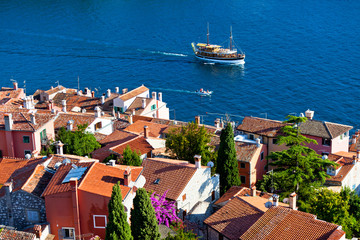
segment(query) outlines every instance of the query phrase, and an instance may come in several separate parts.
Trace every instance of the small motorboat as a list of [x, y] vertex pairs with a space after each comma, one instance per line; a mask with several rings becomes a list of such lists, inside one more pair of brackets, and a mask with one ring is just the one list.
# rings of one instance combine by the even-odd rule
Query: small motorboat
[[202, 96], [212, 96], [210, 95], [214, 92], [212, 91], [206, 90], [206, 91], [201, 88], [200, 90], [196, 90], [195, 93]]

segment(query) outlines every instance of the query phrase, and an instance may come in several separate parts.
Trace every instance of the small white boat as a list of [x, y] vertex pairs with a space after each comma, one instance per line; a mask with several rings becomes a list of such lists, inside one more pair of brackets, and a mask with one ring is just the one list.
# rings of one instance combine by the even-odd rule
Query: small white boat
[[212, 96], [210, 95], [214, 92], [212, 91], [206, 90], [205, 92], [202, 88], [200, 90], [196, 90], [195, 93], [201, 96]]

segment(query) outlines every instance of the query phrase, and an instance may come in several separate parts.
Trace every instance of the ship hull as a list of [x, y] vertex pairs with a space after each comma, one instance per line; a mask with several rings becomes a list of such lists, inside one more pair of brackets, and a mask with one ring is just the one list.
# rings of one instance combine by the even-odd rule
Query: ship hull
[[206, 57], [199, 55], [195, 54], [195, 57], [200, 60], [205, 62], [209, 62], [223, 64], [231, 64], [236, 65], [245, 64], [244, 58], [240, 59], [228, 59], [212, 58]]

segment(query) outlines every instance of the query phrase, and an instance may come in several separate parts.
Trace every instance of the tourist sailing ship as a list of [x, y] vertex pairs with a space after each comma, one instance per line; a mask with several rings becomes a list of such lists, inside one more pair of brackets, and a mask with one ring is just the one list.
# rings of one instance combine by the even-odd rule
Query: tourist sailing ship
[[201, 60], [209, 62], [229, 64], [244, 64], [245, 55], [240, 49], [239, 53], [236, 48], [233, 48], [234, 40], [233, 42], [232, 32], [232, 28], [230, 28], [230, 41], [229, 48], [223, 48], [222, 46], [218, 45], [209, 44], [209, 26], [208, 24], [207, 33], [207, 43], [199, 43], [195, 44], [193, 41], [192, 46], [192, 47], [195, 54], [195, 57]]

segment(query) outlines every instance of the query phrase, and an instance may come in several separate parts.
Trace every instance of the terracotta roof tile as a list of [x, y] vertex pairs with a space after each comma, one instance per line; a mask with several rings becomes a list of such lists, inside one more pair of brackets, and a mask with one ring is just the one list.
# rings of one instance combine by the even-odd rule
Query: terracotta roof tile
[[73, 131], [76, 131], [78, 125], [88, 124], [89, 125], [93, 122], [95, 121], [95, 115], [93, 114], [73, 113], [59, 113], [59, 116], [55, 119], [54, 124], [54, 128], [55, 130], [59, 130], [61, 127], [65, 127], [66, 129], [68, 121], [72, 120], [74, 121], [73, 126]]
[[4, 118], [5, 114], [11, 114], [12, 116], [13, 121], [12, 130], [21, 131], [28, 131], [32, 132], [42, 127], [42, 126], [50, 121], [55, 118], [55, 114], [45, 113], [41, 113], [41, 114], [37, 112], [35, 114], [36, 124], [32, 124], [30, 114], [28, 109], [27, 112], [21, 111], [4, 112], [0, 112], [0, 130], [4, 130], [5, 128], [5, 122]]
[[236, 140], [235, 145], [236, 152], [237, 158], [237, 160], [244, 162], [250, 162], [252, 158], [255, 154], [258, 149], [257, 145], [255, 144], [243, 142], [237, 142]]
[[352, 129], [354, 127], [350, 126], [339, 124], [327, 122], [325, 122], [325, 124], [327, 127], [333, 139], [334, 138], [335, 138], [342, 134], [343, 134], [348, 131]]
[[[237, 186], [233, 186], [225, 193], [214, 203], [215, 205], [229, 201], [232, 198], [238, 196], [238, 197], [243, 196], [252, 196], [252, 190], [249, 188]], [[271, 193], [264, 193], [260, 191], [257, 190], [256, 192], [257, 196], [261, 197], [265, 199], [269, 199], [272, 195]]]
[[142, 109], [142, 99], [146, 99], [146, 103], [145, 107], [149, 105], [153, 100], [154, 99], [150, 98], [136, 97], [134, 101], [131, 104], [126, 111], [127, 114], [132, 114], [133, 112], [133, 108], [135, 111], [135, 115], [141, 115], [143, 113], [144, 109], [143, 107]]
[[333, 154], [329, 154], [328, 157], [329, 160], [335, 162], [339, 164], [339, 165], [337, 168], [337, 169], [341, 167], [341, 168], [338, 173], [334, 176], [329, 176], [331, 177], [327, 179], [326, 182], [327, 185], [334, 185], [341, 186], [342, 184], [342, 182], [347, 175], [353, 168], [355, 166], [353, 163], [353, 159], [348, 157], [340, 156], [342, 155]]
[[125, 150], [126, 146], [129, 146], [131, 150], [138, 152], [139, 151], [141, 155], [151, 153], [151, 152], [153, 149], [153, 147], [147, 142], [145, 138], [140, 136], [132, 139], [128, 141], [110, 148], [110, 150], [118, 154], [122, 155], [124, 150]]
[[75, 164], [87, 162], [98, 162], [98, 160], [96, 159], [79, 156], [66, 154], [61, 155], [57, 154], [53, 154], [55, 155], [51, 155], [49, 162], [47, 165], [48, 168], [55, 169], [55, 164], [59, 162], [63, 162], [66, 159], [70, 160], [72, 164]]
[[53, 175], [53, 173], [46, 171], [45, 167], [42, 165], [37, 165], [32, 175], [24, 185], [21, 189], [25, 191], [40, 197], [43, 192], [50, 181]]
[[[319, 240], [324, 239], [328, 239], [335, 231], [339, 231], [337, 225], [320, 220], [317, 220], [315, 215], [310, 214], [288, 208], [280, 207], [272, 207], [247, 230], [239, 239], [245, 240], [247, 239], [251, 240], [260, 239], [282, 239], [286, 240], [299, 239], [308, 240], [315, 239]], [[338, 236], [343, 236], [344, 232], [341, 233], [337, 232]], [[339, 237], [334, 239], [340, 239]]]
[[0, 229], [2, 229], [2, 231], [0, 231], [0, 239], [3, 240], [34, 240], [36, 239], [36, 235], [33, 233], [31, 233], [20, 231], [15, 230], [7, 228], [8, 227], [3, 228], [3, 226], [0, 226]]
[[213, 229], [220, 233], [226, 237], [231, 240], [236, 240], [248, 230], [264, 213], [263, 211], [253, 206], [247, 202], [243, 200], [238, 197], [235, 197], [223, 207], [217, 211], [205, 220], [204, 223]]
[[301, 134], [306, 135], [314, 136], [331, 139], [335, 138], [344, 133], [352, 129], [352, 127], [350, 126], [333, 123], [310, 119], [300, 125]]
[[126, 93], [119, 96], [119, 97], [121, 100], [126, 101], [134, 97], [138, 96], [138, 95], [147, 91], [148, 91], [150, 90], [146, 87], [142, 85], [142, 86], [139, 87]]
[[[157, 194], [162, 195], [165, 191], [169, 190], [166, 196], [168, 198], [174, 200], [178, 199], [179, 196], [190, 180], [195, 173], [196, 169], [194, 165], [190, 164], [186, 161], [172, 160], [168, 159], [152, 158], [144, 159], [142, 166], [144, 167], [143, 176], [147, 179], [144, 188], [148, 191], [153, 191]], [[161, 180], [156, 184], [154, 183], [157, 178]]]
[[286, 124], [279, 121], [267, 119], [258, 118], [254, 117], [250, 117], [246, 116], [243, 120], [241, 124], [237, 127], [237, 130], [242, 131], [254, 133], [263, 136], [271, 137], [275, 137], [280, 134], [281, 134], [281, 128], [286, 125]]
[[22, 88], [19, 88], [16, 90], [12, 88], [6, 88], [2, 87], [0, 91], [0, 100], [6, 98], [11, 98], [9, 99], [16, 98], [21, 98], [24, 94], [24, 92]]
[[149, 136], [152, 137], [159, 137], [168, 126], [166, 125], [158, 124], [141, 120], [138, 120], [123, 130], [130, 132], [137, 133], [135, 134], [143, 135], [144, 133], [144, 126], [148, 126], [149, 132]]
[[122, 143], [117, 141], [120, 141], [125, 142], [130, 140], [138, 136], [139, 135], [137, 135], [133, 133], [128, 132], [119, 130], [115, 130], [114, 132], [109, 135], [108, 135], [98, 143], [106, 145], [114, 142], [118, 142], [118, 144]]
[[65, 89], [66, 89], [66, 88], [60, 85], [56, 87], [52, 87], [52, 88], [43, 92], [48, 93], [46, 94], [50, 95], [59, 91], [61, 91]]
[[116, 130], [120, 130], [124, 129], [130, 125], [130, 123], [126, 120], [122, 119], [118, 119], [114, 121], [113, 124], [113, 128]]
[[58, 93], [53, 99], [54, 104], [58, 107], [62, 107], [62, 100], [66, 100], [66, 105], [67, 111], [72, 111], [70, 110], [74, 107], [79, 107], [87, 110], [88, 111], [94, 111], [95, 106], [101, 106], [101, 102], [100, 98], [95, 98], [77, 95], [78, 94], [68, 93]]

